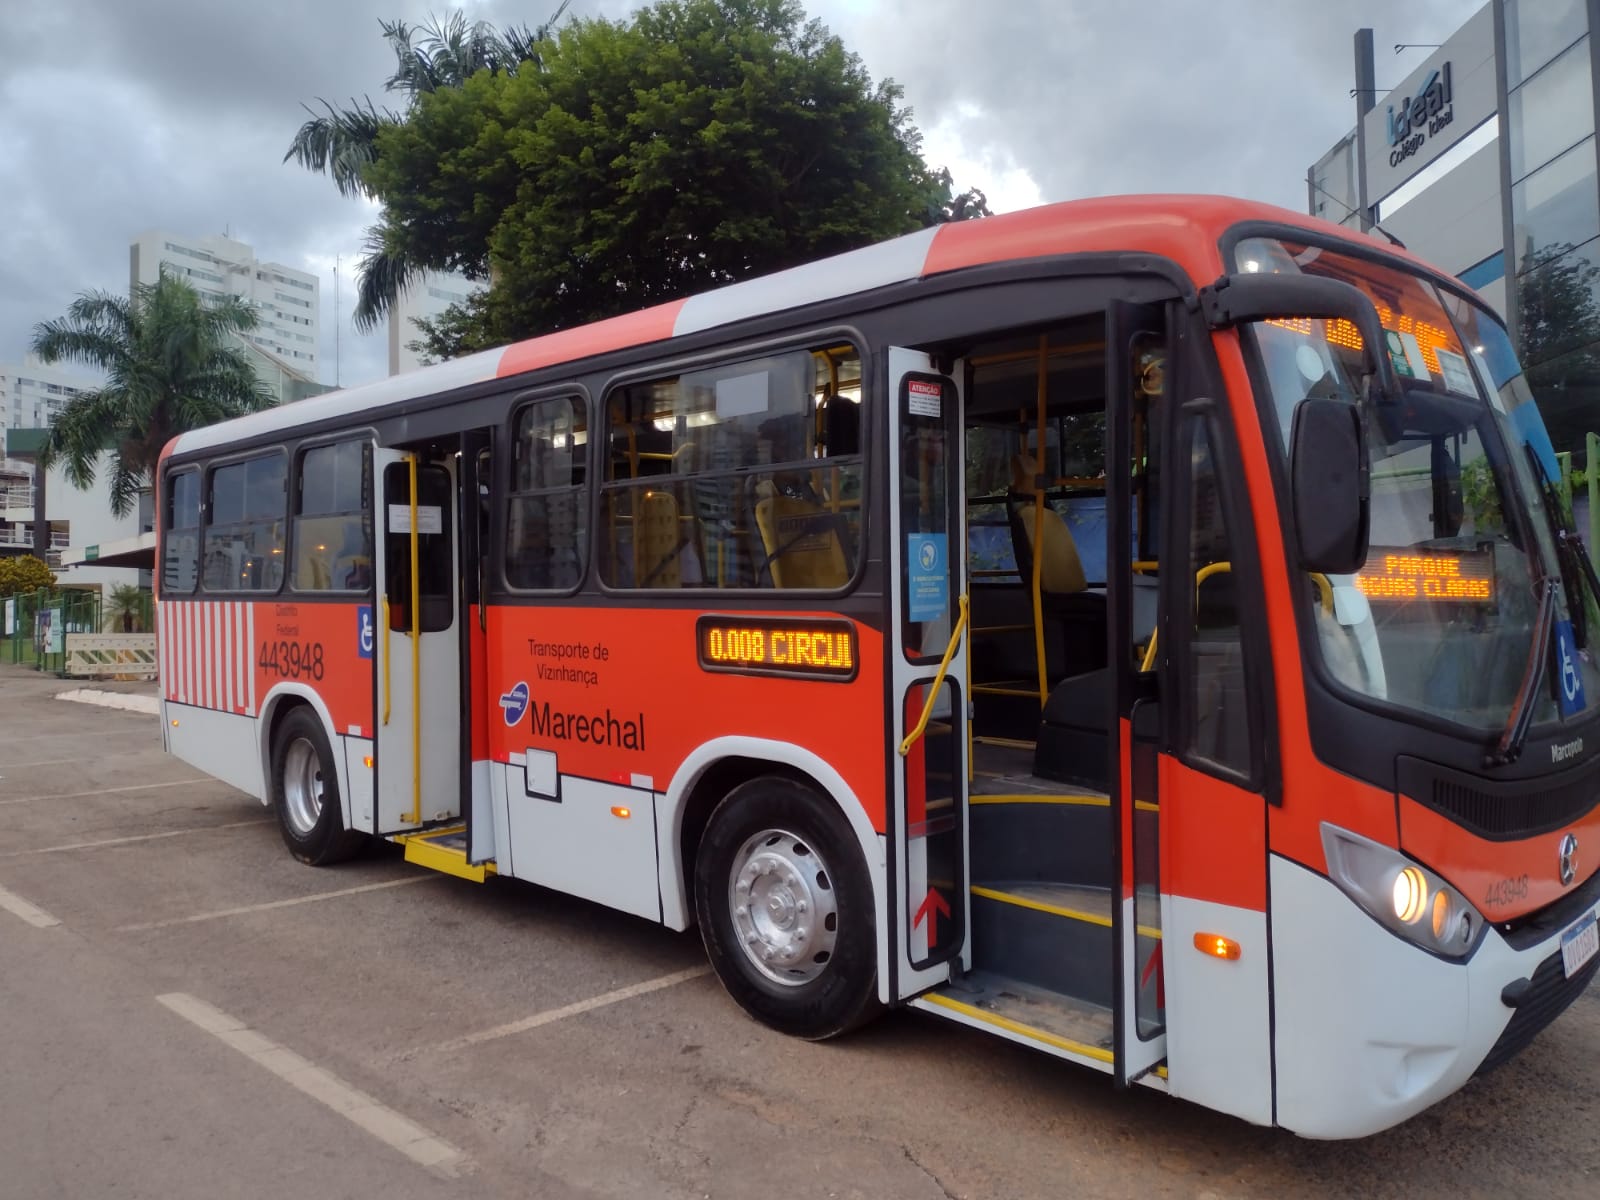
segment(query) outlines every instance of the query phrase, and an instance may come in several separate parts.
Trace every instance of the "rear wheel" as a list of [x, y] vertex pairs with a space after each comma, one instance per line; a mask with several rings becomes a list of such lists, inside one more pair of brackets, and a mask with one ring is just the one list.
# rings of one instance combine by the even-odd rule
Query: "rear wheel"
[[272, 758], [272, 800], [284, 842], [295, 857], [312, 865], [329, 865], [353, 856], [363, 845], [363, 836], [344, 829], [339, 789], [331, 751], [321, 722], [309, 707], [298, 706], [286, 715], [275, 734]]
[[695, 870], [695, 909], [710, 961], [730, 995], [752, 1016], [780, 1032], [811, 1039], [829, 1038], [859, 1025], [877, 1013], [875, 922], [870, 878], [853, 833], [838, 810], [812, 787], [782, 777], [762, 777], [735, 788], [713, 812], [700, 845]]

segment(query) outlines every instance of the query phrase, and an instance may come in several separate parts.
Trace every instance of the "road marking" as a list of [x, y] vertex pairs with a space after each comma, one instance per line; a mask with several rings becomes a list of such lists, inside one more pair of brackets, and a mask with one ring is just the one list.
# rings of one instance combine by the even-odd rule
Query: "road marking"
[[9, 770], [75, 764], [85, 760], [81, 757], [74, 758], [39, 761], [0, 763], [0, 769]]
[[38, 928], [47, 928], [59, 925], [59, 920], [17, 895], [0, 886], [0, 909], [5, 909], [29, 924]]
[[0, 800], [0, 805], [10, 805], [47, 800], [59, 800], [89, 797], [107, 794], [124, 793], [161, 788], [218, 782], [210, 776], [193, 778], [167, 782], [96, 789], [88, 791], [53, 795], [47, 794]]
[[159, 921], [124, 925], [112, 930], [120, 933], [141, 932], [284, 908], [347, 896], [427, 882], [446, 877], [431, 873], [427, 875], [420, 875], [258, 904], [212, 911]]
[[186, 993], [170, 993], [157, 996], [156, 1001], [201, 1030], [205, 1031], [314, 1100], [348, 1120], [418, 1164], [451, 1176], [463, 1158], [461, 1151], [408, 1118], [281, 1045], [251, 1029], [230, 1015]]
[[625, 987], [559, 1008], [543, 1012], [512, 1022], [455, 1038], [423, 1049], [435, 1052], [450, 1052], [484, 1042], [518, 1034], [561, 1020], [708, 975], [711, 967], [704, 965]]
[[3, 853], [0, 858], [12, 858], [30, 855], [89, 849], [155, 840], [219, 830], [273, 824], [272, 819], [256, 819], [207, 826], [171, 830], [155, 833], [72, 843]]

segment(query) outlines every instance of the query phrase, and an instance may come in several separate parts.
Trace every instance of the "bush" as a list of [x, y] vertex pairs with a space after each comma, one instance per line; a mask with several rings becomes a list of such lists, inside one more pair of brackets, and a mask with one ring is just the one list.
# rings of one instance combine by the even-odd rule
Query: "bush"
[[0, 558], [0, 597], [7, 597], [22, 593], [30, 593], [40, 589], [52, 587], [57, 578], [44, 561], [33, 555], [25, 555], [20, 557]]

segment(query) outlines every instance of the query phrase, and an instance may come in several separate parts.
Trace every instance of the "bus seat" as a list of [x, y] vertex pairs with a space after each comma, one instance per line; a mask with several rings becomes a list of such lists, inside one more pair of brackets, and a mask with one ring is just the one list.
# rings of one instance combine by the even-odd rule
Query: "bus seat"
[[775, 587], [830, 589], [844, 586], [849, 581], [849, 564], [839, 533], [837, 516], [810, 500], [780, 494], [769, 480], [758, 485], [755, 517], [768, 567]]
[[635, 587], [678, 588], [682, 587], [682, 568], [679, 555], [681, 541], [678, 503], [674, 495], [667, 491], [646, 490], [636, 495], [633, 539]]
[[[1103, 668], [1107, 662], [1107, 618], [1105, 593], [1089, 590], [1077, 548], [1064, 519], [1047, 503], [1039, 520], [1036, 506], [1035, 463], [1028, 455], [1016, 455], [1012, 464], [1012, 487], [1006, 503], [1015, 556], [1024, 589], [1031, 590], [1034, 547], [1039, 546], [1040, 602], [1042, 616], [1053, 622], [1061, 632], [1064, 654], [1062, 676], [1076, 676]], [[1036, 521], [1039, 536], [1034, 537]]]

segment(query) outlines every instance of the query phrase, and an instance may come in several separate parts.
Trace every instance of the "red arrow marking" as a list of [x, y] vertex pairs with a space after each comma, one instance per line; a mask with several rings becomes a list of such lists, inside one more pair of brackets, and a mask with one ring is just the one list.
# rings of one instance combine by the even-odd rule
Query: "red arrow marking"
[[913, 928], [921, 924], [926, 916], [928, 923], [928, 938], [930, 947], [937, 944], [936, 926], [938, 914], [949, 918], [951, 911], [947, 902], [935, 888], [930, 887], [926, 897], [914, 915]]
[[1140, 980], [1141, 989], [1148, 984], [1152, 976], [1155, 977], [1157, 994], [1156, 1001], [1158, 1008], [1164, 1008], [1164, 968], [1162, 956], [1162, 943], [1158, 942], [1148, 959]]

